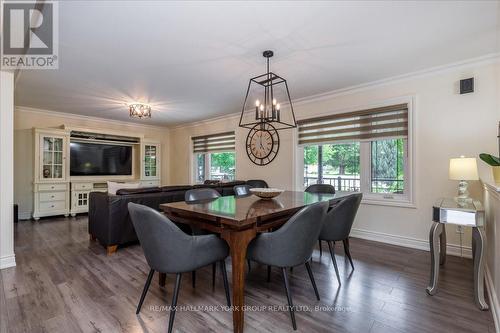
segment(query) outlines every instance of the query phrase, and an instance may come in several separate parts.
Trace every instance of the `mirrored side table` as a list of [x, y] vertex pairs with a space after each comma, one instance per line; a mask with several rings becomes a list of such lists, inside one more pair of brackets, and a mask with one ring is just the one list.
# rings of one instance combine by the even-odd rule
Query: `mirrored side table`
[[438, 290], [438, 282], [440, 265], [444, 265], [446, 260], [446, 239], [445, 224], [451, 224], [472, 227], [472, 248], [474, 267], [474, 294], [475, 302], [480, 310], [487, 310], [488, 306], [484, 298], [484, 269], [485, 261], [484, 254], [486, 242], [483, 226], [484, 224], [484, 208], [480, 202], [473, 200], [469, 202], [459, 204], [452, 198], [442, 198], [437, 201], [433, 207], [433, 223], [430, 232], [429, 237], [431, 253], [431, 272], [430, 283], [426, 290], [429, 295], [435, 295]]

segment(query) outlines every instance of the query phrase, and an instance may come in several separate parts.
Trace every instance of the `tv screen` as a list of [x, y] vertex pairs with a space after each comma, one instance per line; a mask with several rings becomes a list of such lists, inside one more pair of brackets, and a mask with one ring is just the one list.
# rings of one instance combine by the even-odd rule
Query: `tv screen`
[[97, 176], [120, 175], [132, 175], [132, 147], [128, 146], [96, 143], [80, 142], [70, 142], [70, 176]]

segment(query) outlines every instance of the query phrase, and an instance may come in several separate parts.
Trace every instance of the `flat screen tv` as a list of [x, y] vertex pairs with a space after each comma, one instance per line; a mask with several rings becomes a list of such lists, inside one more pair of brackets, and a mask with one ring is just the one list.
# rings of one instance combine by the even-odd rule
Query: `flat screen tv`
[[83, 142], [70, 142], [70, 176], [105, 176], [132, 175], [132, 146], [120, 145]]

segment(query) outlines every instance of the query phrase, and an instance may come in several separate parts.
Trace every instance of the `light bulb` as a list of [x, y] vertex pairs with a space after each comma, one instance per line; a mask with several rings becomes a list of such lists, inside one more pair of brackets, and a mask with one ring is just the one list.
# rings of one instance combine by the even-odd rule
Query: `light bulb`
[[273, 105], [276, 105], [277, 103], [276, 99], [273, 99], [272, 102]]
[[276, 106], [276, 109], [279, 110], [280, 110], [280, 106], [279, 102]]
[[264, 110], [264, 106], [262, 103], [260, 106], [260, 110], [263, 111]]
[[258, 100], [256, 100], [255, 105], [257, 107], [259, 107], [260, 103], [260, 101]]

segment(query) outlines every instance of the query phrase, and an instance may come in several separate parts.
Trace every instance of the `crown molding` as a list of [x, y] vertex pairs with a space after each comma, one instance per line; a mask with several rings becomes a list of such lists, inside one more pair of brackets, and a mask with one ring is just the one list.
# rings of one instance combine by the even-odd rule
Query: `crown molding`
[[15, 106], [15, 112], [30, 113], [66, 118], [74, 119], [79, 120], [84, 120], [97, 122], [105, 124], [109, 124], [111, 122], [116, 125], [120, 125], [127, 126], [137, 127], [149, 129], [164, 130], [169, 130], [169, 128], [165, 126], [152, 125], [148, 124], [139, 124], [132, 122], [117, 120], [106, 118], [90, 116], [81, 115], [70, 113], [61, 112], [50, 110], [29, 107], [21, 106]]
[[[381, 87], [421, 78], [440, 74], [454, 70], [467, 69], [472, 67], [483, 66], [500, 62], [500, 52], [496, 53], [492, 53], [482, 56], [468, 59], [443, 65], [436, 66], [425, 69], [394, 76], [378, 80], [351, 86], [313, 95], [292, 100], [293, 105], [302, 105], [329, 99], [344, 95], [354, 94], [360, 92]], [[240, 116], [240, 112], [219, 116], [203, 120], [167, 127], [171, 129], [186, 128], [216, 122], [223, 119], [225, 120]]]

